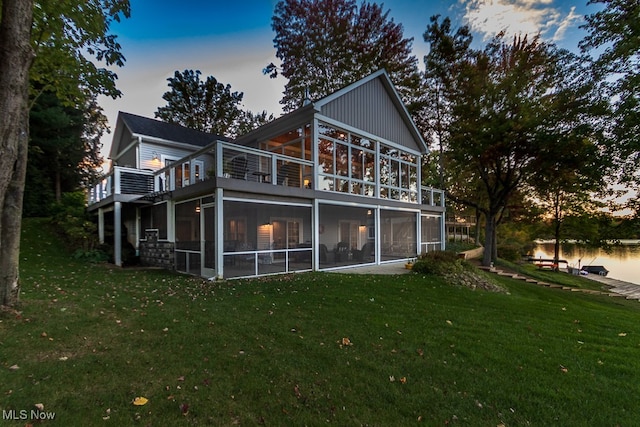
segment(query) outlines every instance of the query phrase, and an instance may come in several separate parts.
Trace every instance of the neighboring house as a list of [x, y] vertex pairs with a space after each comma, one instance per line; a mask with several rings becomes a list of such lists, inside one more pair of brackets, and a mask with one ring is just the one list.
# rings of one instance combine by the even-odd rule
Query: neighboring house
[[424, 252], [444, 249], [444, 195], [442, 191], [421, 186], [421, 156], [427, 153], [427, 147], [385, 71], [381, 70], [316, 102], [308, 102], [300, 108], [232, 141], [228, 139], [121, 112], [114, 133], [111, 171], [90, 193], [88, 210], [98, 215], [100, 238], [105, 240], [105, 228], [113, 229], [115, 264], [122, 265], [122, 247], [126, 240], [135, 248], [143, 264], [160, 266], [205, 277], [232, 278], [301, 271], [344, 268], [356, 265], [404, 261]]

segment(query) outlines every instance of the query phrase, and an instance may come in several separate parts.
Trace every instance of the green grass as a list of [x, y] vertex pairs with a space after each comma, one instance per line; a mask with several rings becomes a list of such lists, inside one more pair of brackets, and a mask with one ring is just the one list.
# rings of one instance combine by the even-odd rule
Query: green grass
[[[437, 279], [414, 275], [386, 276], [316, 273], [214, 283], [157, 270], [118, 269], [75, 262], [58, 249], [41, 220], [25, 222], [21, 261], [23, 288], [21, 314], [0, 314], [0, 410], [30, 411], [38, 402], [57, 416], [43, 424], [67, 426], [144, 425], [411, 425], [601, 426], [636, 425], [640, 415], [640, 305], [636, 302], [544, 288], [508, 279], [499, 279], [509, 293], [488, 293], [448, 285]], [[150, 399], [144, 407], [131, 404], [138, 395]], [[2, 422], [2, 425], [25, 425], [28, 421]]]
[[499, 260], [498, 267], [503, 267], [529, 277], [539, 280], [560, 285], [582, 289], [586, 289], [602, 291], [606, 291], [608, 288], [599, 282], [590, 279], [585, 277], [568, 274], [563, 271], [559, 272], [548, 269], [540, 269], [535, 264], [527, 263], [514, 263], [503, 260]]

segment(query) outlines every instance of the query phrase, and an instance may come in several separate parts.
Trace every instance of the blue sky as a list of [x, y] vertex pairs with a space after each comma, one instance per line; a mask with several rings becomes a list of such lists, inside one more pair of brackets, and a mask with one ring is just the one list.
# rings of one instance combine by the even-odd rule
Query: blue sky
[[[164, 105], [162, 95], [168, 88], [166, 79], [177, 70], [194, 69], [200, 70], [204, 76], [212, 75], [225, 84], [231, 84], [232, 90], [244, 93], [243, 107], [254, 112], [265, 110], [278, 116], [281, 112], [278, 102], [281, 97], [285, 82], [282, 78], [270, 79], [262, 74], [262, 68], [271, 62], [276, 62], [271, 21], [276, 0], [219, 1], [215, 0], [184, 0], [180, 2], [165, 0], [131, 0], [132, 15], [130, 19], [114, 24], [111, 29], [117, 36], [127, 61], [124, 67], [114, 70], [119, 75], [118, 86], [124, 95], [116, 100], [101, 98], [100, 102], [112, 126], [119, 110], [152, 117], [157, 108]], [[414, 52], [420, 64], [428, 49], [422, 37], [431, 16], [437, 14], [450, 17], [456, 26], [467, 24], [472, 28], [475, 40], [480, 43], [503, 29], [510, 33], [541, 33], [544, 38], [573, 51], [584, 34], [578, 27], [584, 23], [584, 16], [597, 10], [592, 6], [586, 6], [587, 1], [551, 0], [387, 0], [382, 3], [394, 21], [403, 25], [405, 37], [412, 37]], [[110, 148], [111, 134], [104, 137], [104, 154]]]

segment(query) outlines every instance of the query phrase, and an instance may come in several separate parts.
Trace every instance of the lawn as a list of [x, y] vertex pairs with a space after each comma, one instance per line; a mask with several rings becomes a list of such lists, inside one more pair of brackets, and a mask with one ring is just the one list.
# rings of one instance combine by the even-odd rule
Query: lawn
[[[25, 221], [21, 261], [23, 304], [19, 313], [0, 313], [0, 408], [6, 425], [29, 425], [37, 403], [42, 405], [41, 416], [56, 416], [42, 424], [67, 426], [180, 425], [354, 425], [595, 426], [636, 425], [640, 416], [640, 303], [546, 288], [502, 278], [498, 279], [508, 292], [492, 293], [448, 285], [436, 278], [415, 275], [385, 276], [314, 273], [215, 283], [158, 270], [122, 269], [73, 261], [59, 248], [42, 220]], [[133, 405], [137, 396], [146, 398], [145, 405]]]

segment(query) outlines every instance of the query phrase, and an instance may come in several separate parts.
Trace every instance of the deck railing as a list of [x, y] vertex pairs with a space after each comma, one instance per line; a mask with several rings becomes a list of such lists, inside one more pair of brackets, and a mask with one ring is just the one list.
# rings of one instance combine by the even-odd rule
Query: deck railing
[[109, 197], [116, 194], [143, 195], [153, 191], [153, 171], [142, 170], [126, 167], [114, 166], [111, 172], [105, 175], [100, 181], [90, 188], [88, 201], [89, 205], [96, 203]]
[[[155, 172], [154, 183], [154, 191], [158, 192], [176, 190], [210, 178], [213, 176], [243, 180], [247, 181], [302, 188], [311, 188], [313, 166], [312, 162], [256, 149], [219, 141], [213, 145], [199, 151]], [[203, 165], [206, 170], [199, 171], [195, 169], [198, 164]], [[188, 175], [189, 179], [184, 178]]]
[[433, 187], [424, 187], [423, 185], [421, 195], [422, 204], [425, 205], [439, 207], [445, 207], [445, 195], [444, 190], [432, 188]]
[[[314, 188], [314, 164], [310, 161], [226, 142], [218, 141], [163, 168], [153, 171], [117, 166], [89, 190], [89, 204], [96, 203], [114, 194], [137, 194], [142, 195], [176, 190], [208, 179], [214, 176], [297, 188]], [[420, 204], [437, 207], [445, 207], [445, 194], [443, 190], [422, 186], [420, 197]]]

